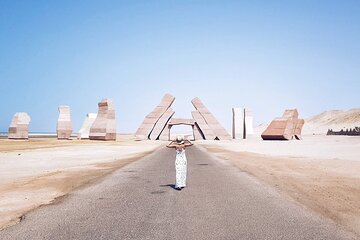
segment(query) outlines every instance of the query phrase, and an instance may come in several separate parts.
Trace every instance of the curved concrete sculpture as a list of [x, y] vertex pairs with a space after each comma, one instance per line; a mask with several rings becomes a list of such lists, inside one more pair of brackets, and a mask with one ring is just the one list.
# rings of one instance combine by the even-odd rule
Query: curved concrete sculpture
[[14, 116], [9, 127], [8, 138], [11, 139], [28, 139], [28, 135], [29, 129], [28, 131], [29, 124], [31, 120], [30, 116], [25, 112], [19, 112], [14, 115]]
[[72, 131], [72, 125], [70, 111], [70, 107], [68, 106], [62, 105], [58, 107], [59, 113], [59, 115], [57, 123], [57, 138], [60, 139], [68, 139], [71, 137]]
[[98, 103], [99, 110], [96, 118], [90, 129], [90, 133], [89, 136], [90, 140], [103, 140], [107, 141], [111, 140], [115, 141], [116, 139], [116, 129], [115, 112], [115, 108], [113, 103], [112, 100], [108, 99], [103, 99], [102, 101]]
[[88, 113], [85, 119], [81, 128], [78, 133], [77, 138], [80, 139], [89, 139], [90, 129], [92, 126], [97, 116], [97, 114], [95, 113]]

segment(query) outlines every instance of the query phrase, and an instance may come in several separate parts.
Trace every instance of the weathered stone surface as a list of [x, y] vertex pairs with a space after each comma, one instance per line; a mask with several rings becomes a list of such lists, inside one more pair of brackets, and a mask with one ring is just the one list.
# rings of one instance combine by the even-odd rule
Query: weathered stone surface
[[96, 118], [90, 129], [90, 133], [89, 136], [90, 140], [106, 140], [104, 141], [112, 140], [116, 140], [116, 130], [115, 111], [115, 107], [113, 102], [109, 99], [104, 99], [98, 104], [99, 110], [98, 108], [98, 113]]
[[[212, 129], [215, 135], [215, 138], [221, 140], [229, 140], [231, 139], [231, 135], [224, 129], [216, 119], [205, 106], [201, 101], [199, 98], [192, 99], [192, 103], [195, 108], [201, 115], [210, 128]], [[207, 139], [206, 135], [203, 130], [206, 140]], [[199, 123], [199, 125], [202, 131], [202, 127]], [[196, 121], [197, 123], [197, 119], [195, 119]]]
[[193, 111], [192, 113], [192, 117], [193, 117], [196, 123], [204, 137], [205, 140], [215, 140], [216, 138], [216, 137], [213, 130], [209, 127], [205, 120], [202, 116], [198, 111]]
[[244, 138], [246, 139], [249, 135], [253, 135], [254, 134], [253, 121], [253, 114], [252, 110], [245, 108], [244, 111], [244, 123], [245, 127]]
[[97, 116], [97, 113], [88, 113], [85, 119], [81, 128], [78, 133], [77, 138], [80, 139], [89, 139], [90, 129], [94, 122]]
[[194, 136], [195, 140], [205, 140], [205, 138], [203, 134], [200, 129], [200, 128], [196, 122], [193, 127]]
[[156, 123], [155, 126], [152, 131], [150, 135], [150, 139], [153, 140], [157, 140], [159, 139], [161, 134], [165, 128], [166, 128], [168, 123], [174, 114], [175, 113], [170, 107], [160, 118]]
[[240, 108], [232, 108], [233, 117], [232, 134], [232, 138], [235, 139], [243, 139], [244, 137], [244, 110]]
[[[165, 112], [170, 108], [175, 99], [176, 98], [169, 94], [166, 94], [162, 99], [159, 105], [150, 113], [146, 116], [143, 122], [135, 134], [138, 139], [150, 139], [150, 135], [159, 119], [160, 119]], [[156, 135], [154, 132], [154, 136]]]
[[304, 126], [305, 122], [305, 120], [303, 119], [298, 119], [295, 130], [294, 135], [297, 140], [301, 140], [302, 138], [301, 134], [303, 126]]
[[71, 120], [70, 107], [68, 106], [62, 105], [58, 107], [59, 113], [59, 115], [57, 123], [57, 138], [60, 139], [68, 139], [71, 137], [72, 131], [72, 124]]
[[297, 139], [301, 139], [301, 131], [304, 124], [304, 120], [302, 119], [298, 119], [298, 111], [295, 109], [288, 109], [290, 110], [286, 110], [281, 118], [275, 118], [270, 124], [267, 128], [262, 134], [261, 137], [265, 140], [290, 140], [294, 138], [294, 137]]
[[170, 129], [169, 125], [166, 125], [159, 137], [159, 140], [166, 141], [172, 140], [170, 138]]
[[8, 138], [11, 139], [28, 139], [29, 127], [29, 126], [31, 119], [29, 115], [25, 112], [19, 112], [14, 115], [14, 116], [9, 127]]
[[169, 120], [169, 125], [188, 125], [193, 126], [195, 123], [194, 119], [190, 119], [178, 118], [171, 118], [170, 122]]

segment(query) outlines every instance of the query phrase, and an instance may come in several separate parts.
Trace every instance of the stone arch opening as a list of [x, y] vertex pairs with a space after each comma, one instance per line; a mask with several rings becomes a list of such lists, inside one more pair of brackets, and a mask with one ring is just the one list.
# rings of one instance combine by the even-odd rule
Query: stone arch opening
[[194, 141], [195, 140], [194, 133], [194, 126], [185, 124], [179, 124], [177, 125], [172, 125], [170, 129], [169, 130], [169, 136], [170, 140], [172, 140], [176, 138], [176, 136], [181, 135], [185, 137], [183, 138], [190, 140], [190, 141]]

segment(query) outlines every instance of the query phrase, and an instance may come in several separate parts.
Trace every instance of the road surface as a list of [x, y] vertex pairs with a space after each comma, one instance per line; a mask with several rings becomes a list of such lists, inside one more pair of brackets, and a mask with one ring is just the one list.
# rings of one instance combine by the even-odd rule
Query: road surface
[[196, 147], [187, 149], [188, 165], [188, 187], [180, 192], [173, 188], [175, 176], [174, 167], [175, 154], [174, 150], [164, 148], [107, 176], [100, 182], [74, 192], [56, 204], [42, 207], [27, 215], [21, 223], [0, 232], [0, 239], [157, 239], [179, 239], [184, 240], [209, 239], [348, 239], [351, 235], [343, 231], [331, 222], [305, 209], [233, 166], [228, 161], [217, 159]]

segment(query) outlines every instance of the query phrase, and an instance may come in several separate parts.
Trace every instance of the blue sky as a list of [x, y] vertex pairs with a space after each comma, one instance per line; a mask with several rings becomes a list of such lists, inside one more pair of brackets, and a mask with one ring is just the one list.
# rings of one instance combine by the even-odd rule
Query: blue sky
[[360, 1], [185, 1], [34, 1], [11, 1], [1, 0], [0, 5], [0, 131], [6, 131], [14, 113], [20, 111], [27, 111], [32, 119], [30, 131], [55, 131], [58, 114], [57, 107], [61, 104], [70, 104], [75, 132], [79, 129], [87, 112], [97, 112], [97, 103], [103, 98], [112, 98], [116, 104], [118, 132], [134, 132], [144, 118], [158, 103], [165, 93], [172, 93], [177, 99], [173, 107], [177, 117], [189, 117], [193, 108], [190, 102], [192, 98], [199, 97], [227, 129], [231, 129], [231, 107], [247, 107], [253, 109], [256, 124], [267, 122], [281, 114], [285, 108], [298, 108], [300, 115], [306, 117], [327, 110], [359, 107], [360, 71]]

